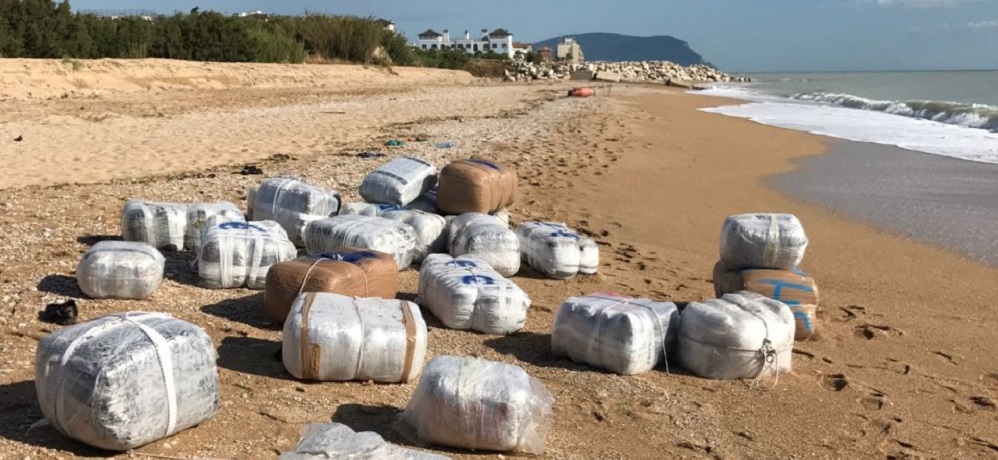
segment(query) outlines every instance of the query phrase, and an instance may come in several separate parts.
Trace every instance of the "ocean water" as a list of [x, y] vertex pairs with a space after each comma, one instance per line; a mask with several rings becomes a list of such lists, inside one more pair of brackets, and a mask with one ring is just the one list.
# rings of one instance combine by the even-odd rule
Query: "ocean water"
[[699, 94], [717, 95], [744, 100], [746, 104], [704, 109], [706, 111], [750, 119], [760, 123], [851, 140], [897, 146], [902, 148], [979, 162], [998, 163], [998, 71], [935, 71], [931, 72], [886, 72], [767, 74], [749, 75], [755, 80], [751, 83], [718, 84]]

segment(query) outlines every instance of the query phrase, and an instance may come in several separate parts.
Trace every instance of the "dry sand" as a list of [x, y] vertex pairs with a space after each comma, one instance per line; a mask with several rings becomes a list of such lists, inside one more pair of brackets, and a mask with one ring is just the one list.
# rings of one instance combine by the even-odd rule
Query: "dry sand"
[[[130, 196], [181, 201], [228, 199], [241, 204], [245, 187], [261, 177], [231, 174], [243, 163], [277, 152], [291, 154], [292, 161], [258, 161], [268, 176], [292, 174], [341, 191], [353, 202], [361, 176], [382, 160], [358, 160], [353, 152], [380, 148], [384, 139], [422, 134], [458, 145], [445, 151], [420, 142], [403, 149], [439, 164], [477, 152], [515, 166], [520, 173], [522, 197], [512, 211], [514, 223], [529, 219], [562, 220], [593, 235], [601, 243], [601, 274], [564, 281], [543, 280], [526, 271], [514, 279], [534, 298], [525, 331], [503, 338], [443, 329], [428, 313], [430, 354], [472, 354], [521, 365], [547, 385], [557, 399], [546, 458], [781, 457], [985, 456], [998, 454], [996, 399], [998, 395], [998, 364], [993, 333], [998, 317], [992, 306], [998, 272], [939, 249], [893, 237], [775, 193], [762, 185], [765, 176], [794, 169], [790, 159], [824, 152], [821, 138], [694, 110], [706, 105], [730, 103], [667, 90], [617, 86], [612, 97], [563, 99], [565, 85], [416, 88], [396, 96], [436, 98], [437, 108], [423, 111], [422, 104], [389, 105], [383, 94], [352, 95], [346, 103], [308, 89], [288, 90], [278, 99], [261, 99], [260, 105], [232, 104], [230, 91], [194, 90], [203, 107], [175, 124], [179, 131], [197, 133], [208, 115], [231, 119], [240, 134], [218, 141], [164, 137], [168, 142], [146, 147], [154, 155], [118, 175], [94, 175], [91, 180], [124, 179], [87, 185], [40, 186], [69, 180], [52, 174], [34, 186], [0, 189], [0, 226], [5, 232], [0, 254], [0, 448], [3, 457], [99, 456], [103, 453], [66, 439], [49, 427], [29, 428], [41, 417], [32, 384], [34, 347], [41, 336], [57, 328], [34, 318], [44, 302], [82, 296], [71, 277], [80, 254], [93, 242], [119, 234], [120, 207]], [[551, 357], [549, 332], [557, 306], [566, 296], [609, 290], [683, 302], [709, 298], [721, 222], [730, 213], [782, 210], [800, 215], [812, 242], [802, 267], [817, 279], [822, 295], [818, 338], [796, 345], [793, 374], [782, 376], [773, 390], [750, 389], [745, 382], [700, 380], [675, 367], [624, 378]], [[140, 449], [135, 453], [177, 457], [269, 458], [295, 445], [304, 423], [334, 420], [405, 443], [390, 427], [415, 385], [307, 384], [294, 381], [274, 358], [281, 334], [262, 311], [261, 293], [245, 290], [210, 291], [197, 288], [189, 254], [168, 254], [168, 279], [149, 302], [79, 300], [83, 319], [126, 310], [161, 310], [204, 327], [218, 344], [222, 406], [216, 419]], [[131, 180], [161, 171], [159, 152], [184, 152], [175, 143], [202, 148], [187, 155], [192, 173]], [[322, 121], [319, 106], [349, 103], [375, 121], [351, 126]], [[107, 146], [140, 145], [147, 136], [160, 136], [157, 120], [138, 119]], [[318, 130], [341, 145], [291, 144], [289, 139]], [[205, 164], [236, 139], [256, 149]], [[52, 154], [54, 169], [73, 155], [68, 147], [85, 139], [69, 139]], [[414, 298], [415, 270], [403, 272], [400, 298]], [[71, 112], [48, 106], [31, 109], [46, 116], [72, 117]], [[19, 163], [4, 180], [37, 171], [31, 164]], [[134, 106], [112, 100], [107, 106], [130, 118]], [[274, 116], [291, 132], [286, 136], [268, 129]], [[87, 122], [110, 133], [106, 120]], [[475, 455], [444, 451], [458, 457]]]

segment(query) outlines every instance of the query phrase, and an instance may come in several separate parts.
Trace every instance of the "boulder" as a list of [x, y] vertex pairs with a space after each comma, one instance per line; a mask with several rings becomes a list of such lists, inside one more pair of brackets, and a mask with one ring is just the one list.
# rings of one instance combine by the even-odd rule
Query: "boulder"
[[620, 82], [621, 78], [619, 74], [613, 72], [605, 71], [601, 71], [596, 74], [594, 78], [596, 81], [609, 82]]

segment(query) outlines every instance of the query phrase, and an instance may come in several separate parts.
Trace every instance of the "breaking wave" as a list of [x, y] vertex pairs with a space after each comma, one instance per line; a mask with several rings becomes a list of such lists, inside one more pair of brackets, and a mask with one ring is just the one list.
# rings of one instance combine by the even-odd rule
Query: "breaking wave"
[[796, 93], [789, 98], [799, 101], [836, 105], [849, 108], [876, 111], [913, 118], [930, 120], [938, 122], [966, 127], [983, 129], [993, 132], [998, 132], [998, 107], [988, 105], [941, 101], [916, 100], [906, 101], [895, 101], [873, 100], [853, 95], [818, 92]]

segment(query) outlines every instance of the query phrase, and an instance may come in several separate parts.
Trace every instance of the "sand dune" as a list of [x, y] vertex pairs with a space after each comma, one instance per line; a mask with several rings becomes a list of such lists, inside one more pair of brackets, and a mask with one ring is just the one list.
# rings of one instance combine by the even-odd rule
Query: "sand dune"
[[122, 93], [155, 93], [164, 91], [248, 88], [264, 89], [283, 88], [339, 89], [343, 90], [396, 85], [465, 84], [474, 79], [465, 72], [432, 69], [367, 67], [352, 65], [320, 65], [198, 62], [157, 59], [124, 60], [118, 59], [84, 60], [0, 59], [0, 99], [41, 99], [71, 97], [98, 97]]

